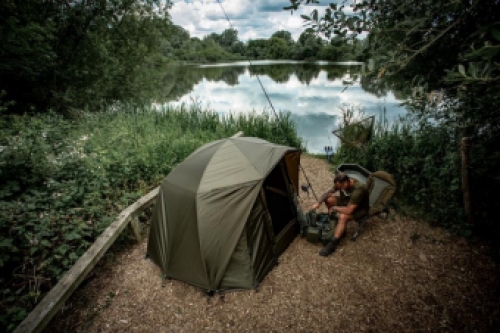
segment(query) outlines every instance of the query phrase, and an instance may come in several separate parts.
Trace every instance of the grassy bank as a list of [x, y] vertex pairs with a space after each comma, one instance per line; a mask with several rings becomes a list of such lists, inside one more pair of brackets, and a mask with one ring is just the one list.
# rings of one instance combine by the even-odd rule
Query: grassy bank
[[243, 131], [248, 136], [255, 136], [277, 143], [300, 147], [302, 143], [296, 134], [295, 126], [285, 114], [277, 119], [268, 114], [232, 115], [222, 118], [214, 112], [193, 105], [176, 108], [139, 108], [124, 107], [101, 113], [83, 113], [71, 120], [55, 115], [47, 115], [36, 117], [0, 117], [0, 260], [0, 325], [11, 332], [42, 297], [74, 263], [113, 220], [121, 210], [158, 185], [175, 166], [202, 144]]

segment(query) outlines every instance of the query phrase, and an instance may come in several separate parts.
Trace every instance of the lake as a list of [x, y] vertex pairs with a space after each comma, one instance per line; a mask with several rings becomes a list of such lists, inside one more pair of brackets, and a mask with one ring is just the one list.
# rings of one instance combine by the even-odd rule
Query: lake
[[340, 114], [340, 106], [347, 104], [359, 106], [365, 110], [365, 114], [380, 116], [385, 108], [385, 117], [390, 121], [407, 112], [399, 105], [402, 101], [397, 99], [397, 94], [375, 86], [361, 75], [361, 63], [354, 62], [342, 63], [282, 61], [250, 61], [246, 61], [209, 65], [197, 65], [181, 66], [174, 75], [176, 83], [171, 86], [169, 96], [170, 104], [178, 105], [182, 103], [201, 103], [222, 115], [230, 113], [273, 112], [262, 86], [263, 86], [276, 112], [290, 112], [292, 119], [296, 122], [298, 135], [303, 138], [307, 150], [311, 153], [325, 153], [325, 146], [338, 147], [338, 140], [331, 132], [337, 128], [337, 118]]

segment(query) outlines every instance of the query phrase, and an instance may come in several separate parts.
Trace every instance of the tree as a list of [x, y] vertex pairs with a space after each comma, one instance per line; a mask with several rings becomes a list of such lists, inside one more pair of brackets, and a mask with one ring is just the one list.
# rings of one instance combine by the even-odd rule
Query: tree
[[[55, 0], [47, 1], [41, 0], [19, 1], [7, 0], [0, 3], [0, 91], [5, 91], [5, 99], [15, 101], [15, 105], [9, 108], [9, 112], [25, 112], [31, 109], [41, 110], [52, 109], [63, 112], [72, 108], [79, 108], [91, 103], [112, 101], [135, 93], [140, 85], [137, 80], [146, 78], [143, 71], [138, 75], [141, 70], [152, 69], [160, 60], [158, 48], [170, 22], [164, 3], [160, 0], [127, 0], [105, 1]], [[154, 83], [155, 79], [151, 77], [144, 83]]]
[[214, 41], [216, 43], [220, 45], [221, 40], [221, 36], [219, 34], [215, 33], [210, 33], [210, 34], [205, 36], [203, 39], [205, 41], [209, 40], [210, 39]]
[[290, 46], [295, 43], [290, 32], [284, 30], [280, 30], [272, 34], [271, 38], [278, 38], [282, 39], [286, 42], [288, 46]]
[[[328, 38], [338, 36], [353, 39], [362, 33], [368, 33], [368, 48], [366, 52], [367, 67], [374, 80], [384, 79], [401, 89], [405, 88], [414, 103], [415, 108], [427, 114], [432, 111], [434, 117], [449, 118], [451, 113], [453, 122], [466, 126], [476, 124], [478, 128], [487, 124], [491, 121], [500, 121], [493, 110], [498, 97], [492, 92], [497, 88], [500, 77], [500, 1], [475, 0], [469, 1], [446, 0], [442, 1], [419, 1], [375, 0], [359, 2], [360, 1], [343, 1], [341, 6], [331, 3], [322, 16], [315, 9], [310, 14], [302, 16], [308, 26], [308, 31], [322, 34]], [[433, 107], [428, 101], [437, 95], [439, 103], [446, 99], [455, 106], [443, 115], [443, 108]], [[287, 9], [292, 11], [298, 9], [300, 5], [320, 2], [316, 0], [290, 0], [291, 4]], [[460, 106], [454, 102], [458, 97], [461, 101]], [[477, 96], [483, 97], [479, 103]]]
[[272, 59], [286, 59], [288, 55], [288, 46], [285, 40], [281, 38], [273, 37], [268, 40], [267, 47], [267, 58]]
[[230, 51], [231, 53], [241, 55], [241, 56], [245, 55], [245, 45], [243, 42], [239, 41], [235, 41], [231, 46]]
[[265, 39], [256, 39], [254, 40], [250, 40], [247, 42], [246, 49], [246, 53], [248, 57], [255, 59], [264, 59], [267, 55], [267, 40]]
[[221, 35], [220, 34], [219, 44], [227, 50], [230, 50], [233, 44], [237, 42], [238, 42], [238, 31], [235, 29], [231, 28], [223, 31]]
[[307, 31], [302, 32], [297, 42], [299, 44], [302, 46], [302, 50], [301, 59], [317, 58], [318, 57], [323, 44], [322, 39], [313, 32], [309, 30], [305, 30]]
[[319, 57], [324, 60], [334, 61], [351, 60], [355, 60], [355, 56], [351, 52], [352, 47], [349, 45], [349, 41], [344, 38], [339, 36], [335, 36], [335, 37], [331, 39], [329, 43], [322, 48]]

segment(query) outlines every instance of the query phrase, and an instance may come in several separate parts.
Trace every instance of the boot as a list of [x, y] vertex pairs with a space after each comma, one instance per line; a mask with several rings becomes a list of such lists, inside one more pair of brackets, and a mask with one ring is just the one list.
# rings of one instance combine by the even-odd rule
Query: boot
[[336, 249], [338, 245], [338, 239], [337, 239], [334, 237], [320, 250], [319, 255], [327, 257], [325, 256], [327, 256], [331, 255]]

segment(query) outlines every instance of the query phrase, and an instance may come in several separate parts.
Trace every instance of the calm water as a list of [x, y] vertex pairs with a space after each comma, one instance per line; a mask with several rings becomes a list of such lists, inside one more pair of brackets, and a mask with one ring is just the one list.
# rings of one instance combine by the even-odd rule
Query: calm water
[[330, 63], [324, 62], [308, 63], [289, 61], [252, 61], [252, 66], [247, 62], [230, 63], [213, 65], [182, 66], [175, 75], [176, 84], [172, 87], [169, 99], [172, 104], [200, 102], [221, 114], [272, 111], [266, 96], [259, 83], [259, 78], [276, 111], [289, 111], [297, 125], [298, 134], [304, 139], [308, 151], [312, 153], [325, 153], [325, 146], [338, 146], [338, 139], [330, 133], [337, 128], [337, 118], [340, 114], [339, 106], [346, 104], [357, 105], [365, 109], [365, 114], [380, 116], [385, 107], [386, 118], [390, 121], [396, 117], [405, 113], [404, 108], [397, 106], [400, 102], [391, 91], [385, 91], [368, 83], [358, 74], [361, 68], [360, 63]]

